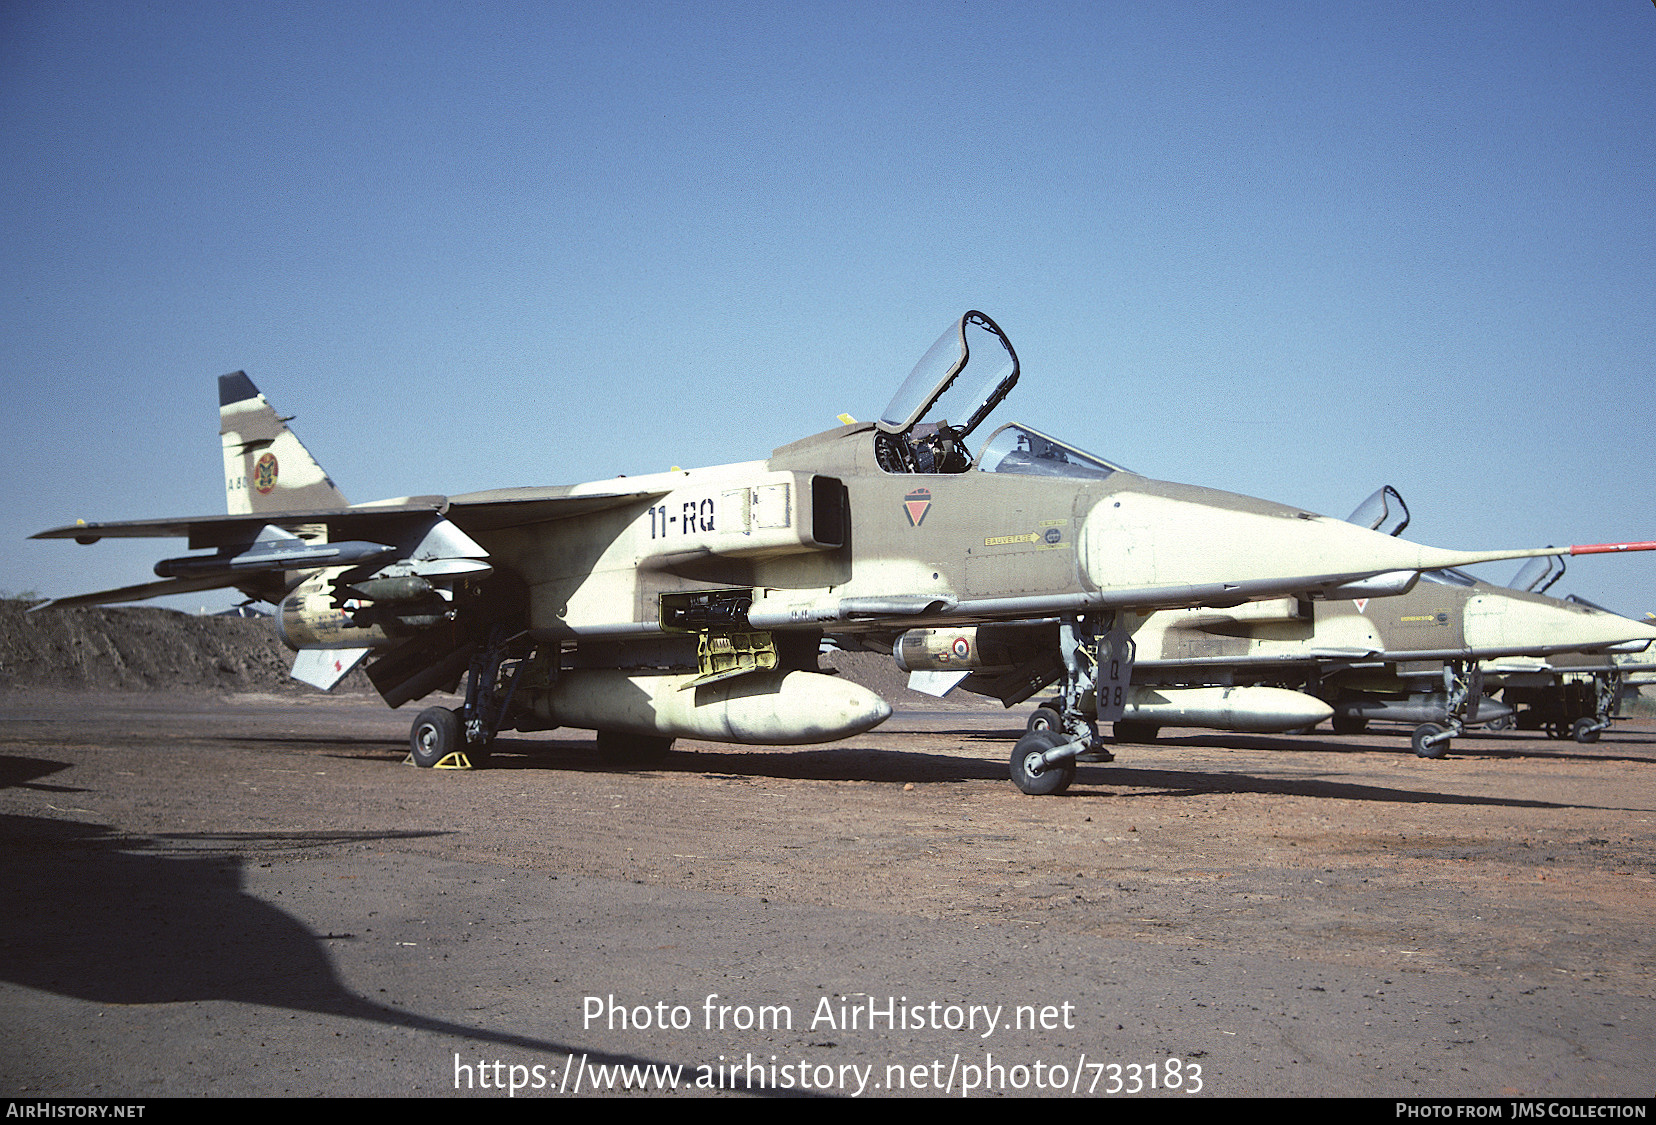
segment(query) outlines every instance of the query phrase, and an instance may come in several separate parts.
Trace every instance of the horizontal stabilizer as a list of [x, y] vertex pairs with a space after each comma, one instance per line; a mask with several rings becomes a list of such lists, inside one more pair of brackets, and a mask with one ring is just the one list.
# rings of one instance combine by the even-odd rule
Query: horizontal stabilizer
[[50, 608], [64, 608], [130, 602], [165, 596], [230, 587], [243, 580], [241, 576], [220, 573], [203, 577], [177, 578], [50, 600], [31, 607], [31, 613]]

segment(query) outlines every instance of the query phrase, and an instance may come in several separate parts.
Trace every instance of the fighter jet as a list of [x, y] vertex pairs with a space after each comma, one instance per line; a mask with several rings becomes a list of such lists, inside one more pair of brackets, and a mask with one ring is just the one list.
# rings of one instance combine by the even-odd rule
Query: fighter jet
[[[1011, 755], [1013, 780], [1028, 792], [1056, 792], [1070, 785], [1079, 754], [1103, 749], [1095, 722], [1120, 719], [1134, 668], [1125, 612], [1403, 593], [1423, 570], [1546, 553], [1545, 549], [1463, 552], [1425, 547], [1279, 503], [1141, 477], [1067, 443], [1013, 422], [996, 429], [972, 452], [969, 442], [1017, 383], [1020, 363], [1009, 339], [989, 317], [973, 310], [949, 325], [874, 422], [852, 422], [774, 450], [766, 460], [592, 482], [350, 505], [243, 373], [220, 379], [221, 426], [230, 514], [178, 520], [78, 523], [39, 533], [42, 538], [184, 537], [199, 554], [164, 560], [156, 582], [59, 601], [81, 605], [223, 586], [278, 604], [277, 629], [298, 654], [294, 674], [325, 688], [369, 655], [368, 676], [391, 707], [466, 685], [461, 708], [425, 708], [411, 727], [411, 756], [419, 765], [478, 764], [500, 730], [594, 729], [599, 751], [632, 761], [661, 754], [679, 737], [747, 744], [808, 744], [855, 736], [887, 718], [889, 704], [867, 689], [816, 670], [824, 632], [875, 644], [913, 628], [1049, 620], [1061, 687], [1057, 730], [1028, 733]], [[284, 534], [313, 547], [337, 545], [347, 553], [330, 560], [301, 555]]]
[[[1587, 739], [1606, 728], [1615, 693], [1607, 679], [1613, 654], [1643, 651], [1656, 636], [1656, 629], [1576, 598], [1559, 600], [1540, 593], [1560, 578], [1565, 566], [1556, 555], [1532, 560], [1507, 587], [1491, 585], [1454, 568], [1430, 569], [1407, 593], [1387, 598], [1280, 598], [1235, 607], [1125, 612], [1123, 620], [1137, 650], [1133, 686], [1113, 731], [1117, 742], [1151, 742], [1164, 725], [1263, 732], [1299, 731], [1331, 718], [1336, 733], [1357, 733], [1374, 719], [1414, 724], [1413, 747], [1423, 757], [1441, 757], [1466, 726], [1512, 719], [1515, 707], [1484, 694], [1507, 687], [1505, 698], [1545, 708], [1557, 732]], [[1015, 705], [1056, 679], [1049, 623], [1029, 622], [910, 632], [897, 639], [898, 665], [912, 672], [911, 687], [934, 691], [959, 685]], [[1395, 537], [1408, 523], [1408, 509], [1394, 488], [1378, 490], [1348, 520]], [[1568, 700], [1521, 696], [1565, 667], [1603, 672], [1597, 687], [1567, 689]], [[1056, 707], [1042, 706], [1028, 720], [1035, 730], [1057, 726]], [[980, 654], [970, 669], [948, 655], [955, 646]], [[1594, 553], [1603, 547], [1576, 547], [1575, 553]]]
[[[1512, 714], [1489, 724], [1491, 729], [1502, 730], [1515, 725], [1519, 730], [1544, 731], [1553, 738], [1570, 738], [1581, 743], [1596, 743], [1601, 733], [1611, 727], [1624, 701], [1637, 696], [1640, 684], [1650, 682], [1656, 671], [1656, 653], [1647, 647], [1630, 644], [1600, 650], [1556, 654], [1538, 658], [1510, 657], [1486, 661], [1480, 665], [1484, 686]], [[1609, 613], [1574, 594], [1564, 598], [1564, 602]], [[1654, 620], [1634, 623], [1647, 628], [1656, 627]]]

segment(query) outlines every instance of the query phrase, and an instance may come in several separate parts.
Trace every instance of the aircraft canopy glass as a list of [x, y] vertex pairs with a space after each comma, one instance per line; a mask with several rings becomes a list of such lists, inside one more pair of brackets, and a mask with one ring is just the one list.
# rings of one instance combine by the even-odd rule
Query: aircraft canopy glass
[[1010, 423], [995, 431], [982, 449], [976, 465], [979, 471], [1089, 479], [1102, 479], [1123, 469], [1075, 447], [1017, 423]]
[[1584, 607], [1606, 613], [1613, 613], [1616, 611], [1610, 610], [1603, 606], [1574, 594], [1566, 596], [1563, 600], [1570, 604]]
[[1566, 568], [1562, 559], [1557, 556], [1541, 556], [1527, 561], [1518, 571], [1508, 584], [1509, 588], [1540, 594], [1547, 590], [1563, 576]]
[[916, 365], [878, 421], [878, 429], [889, 434], [906, 433], [923, 420], [940, 426], [953, 417], [956, 439], [964, 439], [1010, 391], [1018, 378], [1018, 360], [1009, 340], [994, 322], [981, 312], [969, 311], [947, 329]]
[[1347, 522], [1397, 537], [1408, 525], [1410, 518], [1408, 509], [1399, 492], [1390, 485], [1381, 488], [1369, 497], [1347, 518]]

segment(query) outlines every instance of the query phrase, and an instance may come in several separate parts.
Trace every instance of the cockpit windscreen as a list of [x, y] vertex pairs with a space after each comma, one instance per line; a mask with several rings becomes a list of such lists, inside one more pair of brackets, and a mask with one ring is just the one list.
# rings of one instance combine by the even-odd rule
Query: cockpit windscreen
[[979, 471], [1087, 479], [1102, 479], [1123, 468], [1015, 422], [997, 429], [985, 444], [976, 464]]

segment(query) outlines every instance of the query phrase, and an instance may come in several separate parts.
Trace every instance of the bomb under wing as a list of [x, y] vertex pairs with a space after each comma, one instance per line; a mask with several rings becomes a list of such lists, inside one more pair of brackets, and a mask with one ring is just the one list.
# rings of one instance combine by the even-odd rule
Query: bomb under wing
[[294, 673], [325, 687], [358, 663], [390, 706], [465, 685], [461, 708], [426, 708], [412, 725], [410, 750], [421, 765], [485, 754], [499, 731], [569, 725], [596, 731], [600, 750], [632, 758], [663, 751], [673, 737], [796, 744], [857, 734], [890, 713], [883, 700], [822, 675], [816, 659], [825, 634], [888, 652], [892, 638], [913, 628], [1050, 620], [1053, 640], [1043, 658], [1060, 669], [1059, 729], [1037, 754], [1014, 753], [1013, 776], [1029, 791], [1056, 791], [1074, 777], [1074, 757], [1099, 743], [1093, 717], [1079, 706], [1089, 692], [1107, 721], [1131, 694], [1133, 660], [1120, 615], [1130, 609], [1242, 605], [1259, 599], [1349, 596], [1406, 589], [1421, 569], [1538, 553], [1438, 551], [1265, 500], [1146, 479], [1029, 427], [1007, 423], [971, 447], [1020, 374], [1008, 337], [985, 315], [971, 311], [950, 325], [874, 422], [850, 423], [774, 450], [766, 460], [576, 484], [350, 505], [243, 373], [220, 379], [221, 429], [229, 514], [189, 519], [70, 524], [41, 537], [177, 536], [236, 557], [271, 526], [312, 544], [369, 543], [393, 548], [381, 556], [241, 571], [231, 567], [76, 598], [83, 605], [223, 585], [281, 606], [282, 631], [299, 651]]

